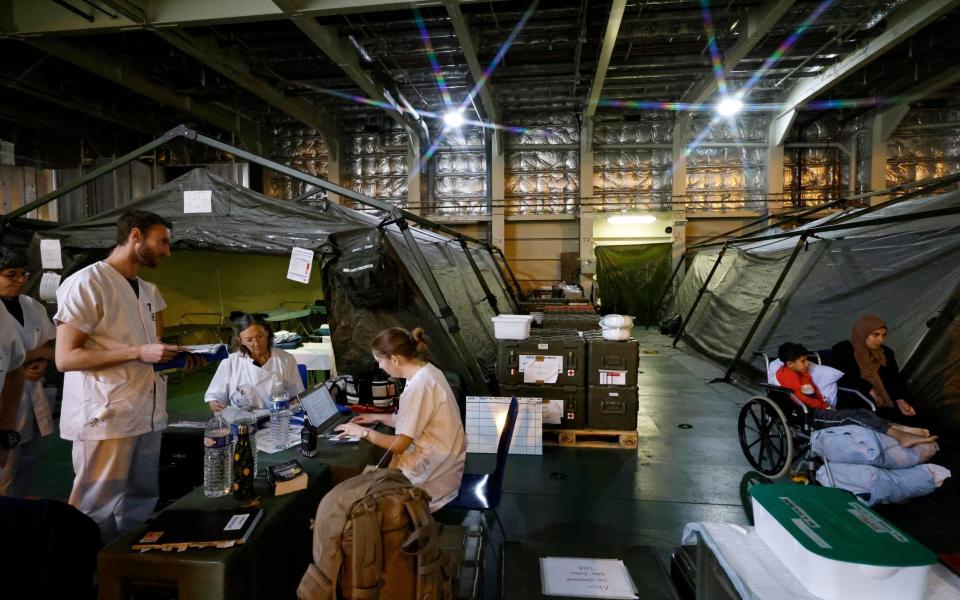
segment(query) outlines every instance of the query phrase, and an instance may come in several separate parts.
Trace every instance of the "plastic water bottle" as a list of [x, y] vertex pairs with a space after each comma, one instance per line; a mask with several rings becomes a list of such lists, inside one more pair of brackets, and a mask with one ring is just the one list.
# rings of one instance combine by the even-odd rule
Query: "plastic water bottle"
[[289, 396], [283, 384], [279, 382], [273, 386], [271, 397], [270, 416], [270, 428], [273, 444], [275, 450], [281, 450], [285, 448], [289, 437], [290, 425]]
[[207, 423], [204, 434], [204, 494], [208, 497], [219, 497], [229, 494], [232, 482], [231, 430], [226, 420], [219, 416], [215, 416]]

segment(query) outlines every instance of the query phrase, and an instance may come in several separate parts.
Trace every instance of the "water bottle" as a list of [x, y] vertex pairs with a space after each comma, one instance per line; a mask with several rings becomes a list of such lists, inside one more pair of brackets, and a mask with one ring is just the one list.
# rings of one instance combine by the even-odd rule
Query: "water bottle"
[[250, 442], [250, 430], [247, 424], [241, 423], [237, 425], [237, 441], [233, 456], [233, 482], [232, 487], [234, 497], [241, 500], [248, 500], [254, 498], [254, 456]]
[[309, 418], [305, 417], [304, 421], [304, 425], [301, 431], [300, 451], [303, 456], [312, 458], [317, 456], [318, 453], [317, 448], [318, 438], [316, 428], [310, 423]]
[[231, 433], [230, 428], [226, 420], [220, 416], [215, 416], [207, 423], [204, 433], [204, 494], [208, 497], [220, 497], [229, 493], [232, 484]]
[[273, 387], [271, 395], [270, 416], [270, 428], [274, 449], [279, 451], [285, 449], [289, 437], [290, 425], [289, 396], [283, 383], [277, 382]]

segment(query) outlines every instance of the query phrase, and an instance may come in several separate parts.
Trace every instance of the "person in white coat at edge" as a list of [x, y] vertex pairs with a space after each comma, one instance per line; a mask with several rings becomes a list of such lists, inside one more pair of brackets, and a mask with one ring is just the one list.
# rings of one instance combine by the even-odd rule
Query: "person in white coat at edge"
[[[423, 329], [417, 328], [410, 332], [400, 328], [390, 328], [377, 335], [371, 344], [372, 353], [380, 368], [390, 376], [407, 380], [395, 415], [367, 414], [354, 417], [351, 422], [336, 427], [344, 435], [355, 435], [392, 452], [390, 467], [400, 469], [413, 484], [423, 489], [431, 496], [430, 511], [435, 512], [457, 497], [464, 469], [466, 454], [466, 438], [456, 399], [443, 373], [435, 366], [418, 357], [427, 351]], [[395, 435], [378, 432], [362, 425], [381, 423], [395, 428]]]
[[24, 383], [23, 366], [25, 352], [16, 331], [17, 322], [4, 311], [0, 311], [0, 469], [5, 466], [9, 452], [19, 444], [19, 433], [15, 430], [16, 418]]
[[49, 364], [54, 358], [53, 342], [55, 335], [55, 329], [44, 305], [29, 296], [21, 295], [29, 277], [27, 256], [23, 251], [0, 245], [0, 312], [5, 312], [15, 321], [14, 328], [25, 351], [23, 391], [19, 403], [15, 428], [19, 435], [19, 444], [9, 451], [6, 465], [0, 469], [0, 495], [23, 497], [28, 494], [43, 453], [45, 437], [53, 433], [53, 421], [51, 408], [44, 391], [43, 378]]
[[269, 324], [259, 316], [246, 314], [236, 320], [234, 328], [233, 351], [227, 359], [220, 362], [216, 372], [204, 396], [204, 400], [213, 412], [218, 413], [227, 409], [225, 416], [231, 421], [235, 410], [269, 409], [273, 387], [281, 385], [291, 399], [303, 392], [304, 388], [294, 356], [287, 352], [273, 347], [274, 334]]
[[65, 373], [60, 428], [62, 437], [73, 442], [72, 457], [75, 477], [69, 503], [98, 522], [105, 543], [145, 520], [155, 508], [158, 497], [158, 478], [161, 432], [167, 424], [166, 401], [166, 377], [154, 371], [154, 364], [171, 360], [178, 352], [178, 346], [159, 343], [163, 327], [161, 311], [167, 306], [156, 285], [137, 277], [142, 267], [153, 268], [170, 252], [171, 223], [157, 214], [131, 209], [117, 220], [117, 244], [106, 259], [84, 268], [64, 280], [57, 291], [58, 310], [53, 319], [57, 327], [55, 360], [58, 369]]

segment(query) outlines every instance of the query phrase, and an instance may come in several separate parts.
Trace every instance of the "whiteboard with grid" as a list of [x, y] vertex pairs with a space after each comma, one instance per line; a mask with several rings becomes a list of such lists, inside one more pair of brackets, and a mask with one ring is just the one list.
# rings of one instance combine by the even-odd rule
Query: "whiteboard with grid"
[[[499, 441], [499, 429], [505, 422], [510, 403], [511, 397], [493, 397], [467, 396], [466, 401], [466, 434], [469, 453], [496, 453]], [[518, 414], [509, 454], [542, 455], [542, 400], [538, 398], [518, 398]]]

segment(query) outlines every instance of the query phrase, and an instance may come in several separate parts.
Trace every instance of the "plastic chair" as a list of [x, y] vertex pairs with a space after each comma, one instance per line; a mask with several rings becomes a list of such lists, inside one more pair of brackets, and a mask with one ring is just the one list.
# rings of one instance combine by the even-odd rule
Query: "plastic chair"
[[505, 467], [518, 415], [518, 401], [516, 397], [512, 397], [504, 426], [499, 439], [496, 462], [496, 466], [493, 472], [478, 474], [464, 473], [462, 479], [458, 496], [446, 506], [456, 508], [471, 510], [492, 511], [504, 540], [507, 540], [502, 524], [496, 510], [500, 500]]

